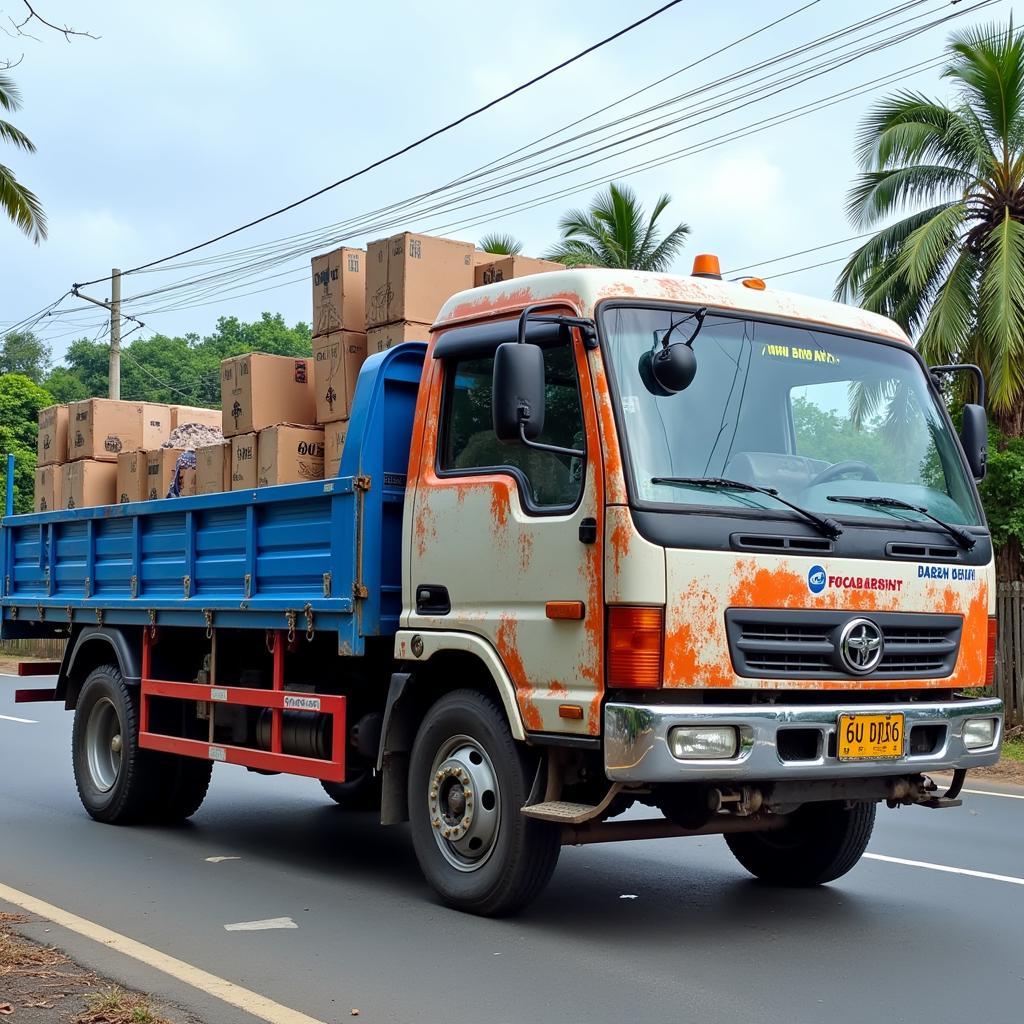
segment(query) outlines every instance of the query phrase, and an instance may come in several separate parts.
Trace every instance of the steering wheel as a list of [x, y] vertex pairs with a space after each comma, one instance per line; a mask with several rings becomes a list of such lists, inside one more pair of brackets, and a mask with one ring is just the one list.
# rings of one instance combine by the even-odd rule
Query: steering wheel
[[835, 463], [823, 470], [808, 483], [808, 488], [835, 480], [847, 474], [855, 472], [859, 474], [859, 479], [875, 481], [879, 480], [877, 473], [870, 465], [862, 461], [850, 460]]

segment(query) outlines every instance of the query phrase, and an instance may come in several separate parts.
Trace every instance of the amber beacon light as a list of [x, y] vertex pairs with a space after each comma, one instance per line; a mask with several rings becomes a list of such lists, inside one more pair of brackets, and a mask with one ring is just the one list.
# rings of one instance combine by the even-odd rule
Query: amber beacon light
[[607, 646], [607, 682], [610, 687], [639, 688], [654, 688], [662, 685], [662, 655], [664, 631], [664, 611], [659, 607], [616, 606], [608, 609]]
[[712, 254], [697, 254], [694, 259], [692, 273], [693, 276], [717, 279], [721, 279], [721, 273], [719, 260], [717, 256]]

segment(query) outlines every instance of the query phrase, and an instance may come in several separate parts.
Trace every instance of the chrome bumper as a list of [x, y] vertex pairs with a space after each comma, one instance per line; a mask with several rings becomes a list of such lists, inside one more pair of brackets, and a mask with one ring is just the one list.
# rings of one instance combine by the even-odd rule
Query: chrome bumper
[[[995, 763], [999, 759], [1003, 705], [999, 699], [985, 698], [950, 702], [883, 704], [827, 705], [767, 705], [711, 706], [609, 704], [605, 706], [604, 755], [607, 778], [617, 782], [647, 783], [704, 780], [766, 781], [789, 779], [833, 779], [881, 776], [979, 767]], [[833, 755], [838, 716], [843, 713], [886, 713], [899, 712], [905, 715], [905, 744], [916, 726], [939, 726], [938, 740], [930, 753], [904, 756], [892, 760], [840, 761]], [[677, 725], [717, 725], [737, 727], [740, 739], [738, 756], [730, 759], [681, 760], [672, 754], [668, 741], [669, 731]], [[810, 760], [781, 759], [776, 737], [785, 728], [816, 729], [820, 734], [817, 757]], [[966, 719], [977, 717], [998, 717], [995, 744], [981, 751], [967, 751], [961, 736]]]

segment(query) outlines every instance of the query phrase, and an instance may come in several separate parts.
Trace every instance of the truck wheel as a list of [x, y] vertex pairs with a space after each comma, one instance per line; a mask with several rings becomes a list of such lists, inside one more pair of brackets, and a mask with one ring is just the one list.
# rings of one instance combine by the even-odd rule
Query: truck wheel
[[321, 785], [325, 793], [342, 809], [348, 811], [364, 811], [379, 810], [381, 805], [381, 776], [374, 776], [373, 770], [368, 768], [352, 778], [341, 783], [321, 780]]
[[173, 824], [185, 821], [198, 811], [207, 794], [213, 770], [213, 761], [175, 755], [156, 755], [166, 763], [166, 774], [169, 787], [158, 799], [152, 809], [152, 816], [161, 823]]
[[815, 886], [835, 880], [851, 870], [864, 853], [872, 833], [876, 812], [875, 803], [857, 803], [848, 808], [843, 802], [823, 802], [804, 805], [793, 814], [791, 823], [777, 831], [726, 834], [726, 843], [736, 858], [751, 874], [766, 883], [785, 886]]
[[122, 824], [142, 818], [157, 792], [156, 764], [152, 754], [138, 747], [138, 720], [136, 699], [124, 681], [119, 669], [112, 665], [102, 665], [93, 670], [84, 682], [77, 702], [72, 731], [72, 758], [76, 784], [83, 806], [94, 819], [105, 823]]
[[522, 816], [520, 809], [527, 801], [536, 765], [514, 741], [503, 713], [488, 697], [471, 690], [459, 690], [445, 696], [432, 706], [418, 729], [410, 757], [408, 799], [413, 844], [422, 872], [446, 904], [464, 911], [487, 916], [510, 914], [531, 902], [549, 881], [561, 849], [558, 827]]

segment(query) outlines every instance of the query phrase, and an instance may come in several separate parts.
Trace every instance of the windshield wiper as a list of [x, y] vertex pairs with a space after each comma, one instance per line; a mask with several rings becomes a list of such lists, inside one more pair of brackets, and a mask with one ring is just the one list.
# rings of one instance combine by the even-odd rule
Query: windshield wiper
[[946, 522], [933, 514], [925, 507], [914, 505], [897, 498], [885, 496], [860, 496], [828, 495], [827, 500], [835, 502], [842, 502], [917, 512], [939, 526], [953, 538], [959, 546], [966, 550], [973, 549], [977, 540], [967, 531], [953, 524]]
[[842, 533], [842, 529], [836, 521], [830, 518], [820, 516], [782, 497], [775, 488], [769, 488], [720, 477], [691, 477], [660, 476], [650, 479], [653, 484], [668, 484], [708, 489], [733, 490], [761, 493], [771, 497], [797, 513], [824, 535], [835, 541]]

